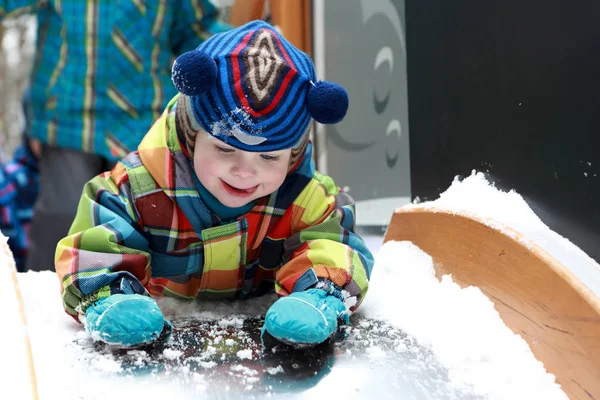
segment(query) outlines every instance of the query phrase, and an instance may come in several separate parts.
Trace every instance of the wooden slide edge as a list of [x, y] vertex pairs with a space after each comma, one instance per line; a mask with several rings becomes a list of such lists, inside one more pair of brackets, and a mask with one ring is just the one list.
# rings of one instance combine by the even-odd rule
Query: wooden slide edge
[[[5, 265], [0, 265], [0, 268], [7, 268], [9, 271], [16, 298], [18, 305], [21, 322], [26, 332], [28, 329], [27, 321], [23, 299], [20, 289], [17, 274], [16, 265], [14, 261], [14, 258], [6, 242], [0, 244], [5, 257], [9, 262]], [[29, 334], [25, 334], [23, 338], [26, 354], [28, 370], [28, 375], [30, 386], [31, 398], [35, 400], [39, 399], [38, 387], [30, 339]], [[7, 239], [0, 234], [0, 242]]]

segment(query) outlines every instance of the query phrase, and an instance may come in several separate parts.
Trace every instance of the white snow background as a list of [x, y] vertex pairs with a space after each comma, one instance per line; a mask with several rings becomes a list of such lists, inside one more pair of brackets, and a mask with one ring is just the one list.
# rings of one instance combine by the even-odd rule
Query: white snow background
[[[506, 327], [491, 303], [478, 288], [471, 287], [462, 289], [447, 275], [440, 282], [435, 277], [431, 258], [410, 242], [389, 242], [382, 246], [380, 237], [366, 238], [376, 257], [369, 293], [358, 313], [364, 317], [380, 319], [401, 330], [427, 348], [449, 372], [450, 385], [480, 398], [495, 399], [567, 399], [553, 378], [534, 357], [525, 341]], [[53, 272], [19, 274], [19, 283], [24, 300], [41, 399], [76, 399], [189, 398], [189, 388], [173, 384], [168, 378], [120, 376], [121, 366], [112, 356], [92, 351], [91, 340], [83, 328], [64, 313], [59, 294], [59, 283]], [[471, 212], [479, 217], [490, 218], [508, 226], [535, 242], [579, 275], [595, 294], [599, 293], [600, 266], [578, 248], [546, 227], [517, 193], [499, 191], [488, 183], [482, 174], [474, 174], [462, 181], [455, 180], [438, 200], [418, 205]], [[268, 296], [248, 301], [225, 304], [182, 303], [171, 299], [158, 301], [167, 317], [188, 317], [225, 319], [223, 323], [235, 325], [245, 315], [263, 315], [276, 297]], [[361, 398], [361, 377], [353, 376], [351, 370], [334, 370], [327, 381], [327, 387], [318, 386], [305, 392], [305, 398], [317, 398], [324, 394], [345, 399]], [[3, 322], [0, 331], [0, 379], [14, 388], [29, 384], [28, 377], [21, 374], [10, 374], [10, 367], [16, 357], [11, 344], [22, 332], [9, 330]], [[381, 364], [397, 358], [406, 346], [398, 341], [395, 354], [386, 353], [375, 341], [371, 341], [369, 351], [371, 362]], [[240, 365], [231, 369], [246, 384], [250, 393], [255, 378]], [[202, 375], [195, 372], [189, 374], [200, 397], [206, 383]], [[7, 314], [13, 306], [2, 289], [0, 303]], [[166, 360], [180, 357], [179, 351], [166, 349], [163, 355]], [[243, 350], [238, 353], [240, 360], [252, 356]]]

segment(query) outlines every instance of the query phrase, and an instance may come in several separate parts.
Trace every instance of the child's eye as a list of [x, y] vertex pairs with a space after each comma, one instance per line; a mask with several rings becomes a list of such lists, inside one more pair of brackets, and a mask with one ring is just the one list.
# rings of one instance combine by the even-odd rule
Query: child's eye
[[216, 145], [215, 146], [216, 150], [222, 153], [233, 153], [234, 151], [234, 149], [226, 148]]
[[273, 156], [265, 154], [261, 154], [260, 156], [263, 160], [268, 161], [278, 161], [280, 157], [278, 156]]

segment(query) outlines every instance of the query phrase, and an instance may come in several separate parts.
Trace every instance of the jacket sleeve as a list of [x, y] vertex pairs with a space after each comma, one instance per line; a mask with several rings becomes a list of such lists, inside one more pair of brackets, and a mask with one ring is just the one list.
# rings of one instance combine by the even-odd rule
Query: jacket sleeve
[[174, 21], [170, 29], [170, 37], [171, 49], [174, 55], [178, 56], [183, 53], [194, 49], [204, 41], [214, 34], [227, 31], [233, 28], [229, 25], [218, 21], [219, 11], [209, 0], [180, 0], [174, 15]]
[[150, 264], [149, 243], [138, 224], [139, 218], [132, 201], [128, 176], [123, 164], [118, 163], [111, 172], [100, 174], [85, 185], [79, 204], [76, 217], [70, 229], [68, 236], [59, 241], [55, 257], [56, 272], [61, 282], [62, 299], [66, 312], [74, 317], [83, 314], [90, 305], [99, 299], [118, 293], [133, 293], [149, 295], [144, 287], [151, 275]]
[[42, 0], [0, 0], [0, 20], [11, 17], [15, 17], [23, 14], [30, 13], [34, 12], [36, 8], [43, 4], [46, 1]]
[[276, 274], [276, 290], [279, 295], [287, 295], [293, 292], [305, 290], [312, 287], [321, 287], [327, 290], [334, 290], [338, 296], [341, 293], [348, 308], [354, 312], [367, 294], [369, 280], [374, 260], [364, 241], [354, 231], [355, 217], [354, 202], [352, 198], [337, 187], [331, 178], [315, 172], [315, 176], [296, 200], [293, 206], [295, 211], [292, 216], [292, 236], [284, 242], [284, 264]]
[[[7, 169], [10, 165], [10, 162], [4, 165], [0, 165], [0, 206], [4, 206], [9, 204], [15, 200], [17, 193], [16, 186], [13, 180], [10, 179], [9, 173], [7, 173]], [[0, 212], [0, 222], [3, 216]]]

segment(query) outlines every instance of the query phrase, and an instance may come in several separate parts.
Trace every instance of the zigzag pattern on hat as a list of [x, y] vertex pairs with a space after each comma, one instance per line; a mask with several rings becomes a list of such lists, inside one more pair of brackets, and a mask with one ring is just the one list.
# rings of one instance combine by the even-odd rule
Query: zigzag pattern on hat
[[[244, 79], [246, 92], [249, 96], [253, 103], [252, 110], [264, 109], [273, 91], [277, 89], [275, 83], [280, 82], [285, 68], [285, 61], [280, 52], [276, 38], [272, 31], [263, 29], [259, 31], [249, 43], [247, 47], [241, 50], [246, 53], [239, 54], [237, 62], [241, 58], [247, 72]], [[234, 68], [234, 73], [239, 74], [240, 69], [238, 64], [238, 68]], [[235, 79], [240, 87], [241, 80]], [[293, 68], [288, 73], [294, 73]], [[272, 101], [269, 105], [275, 107]]]

